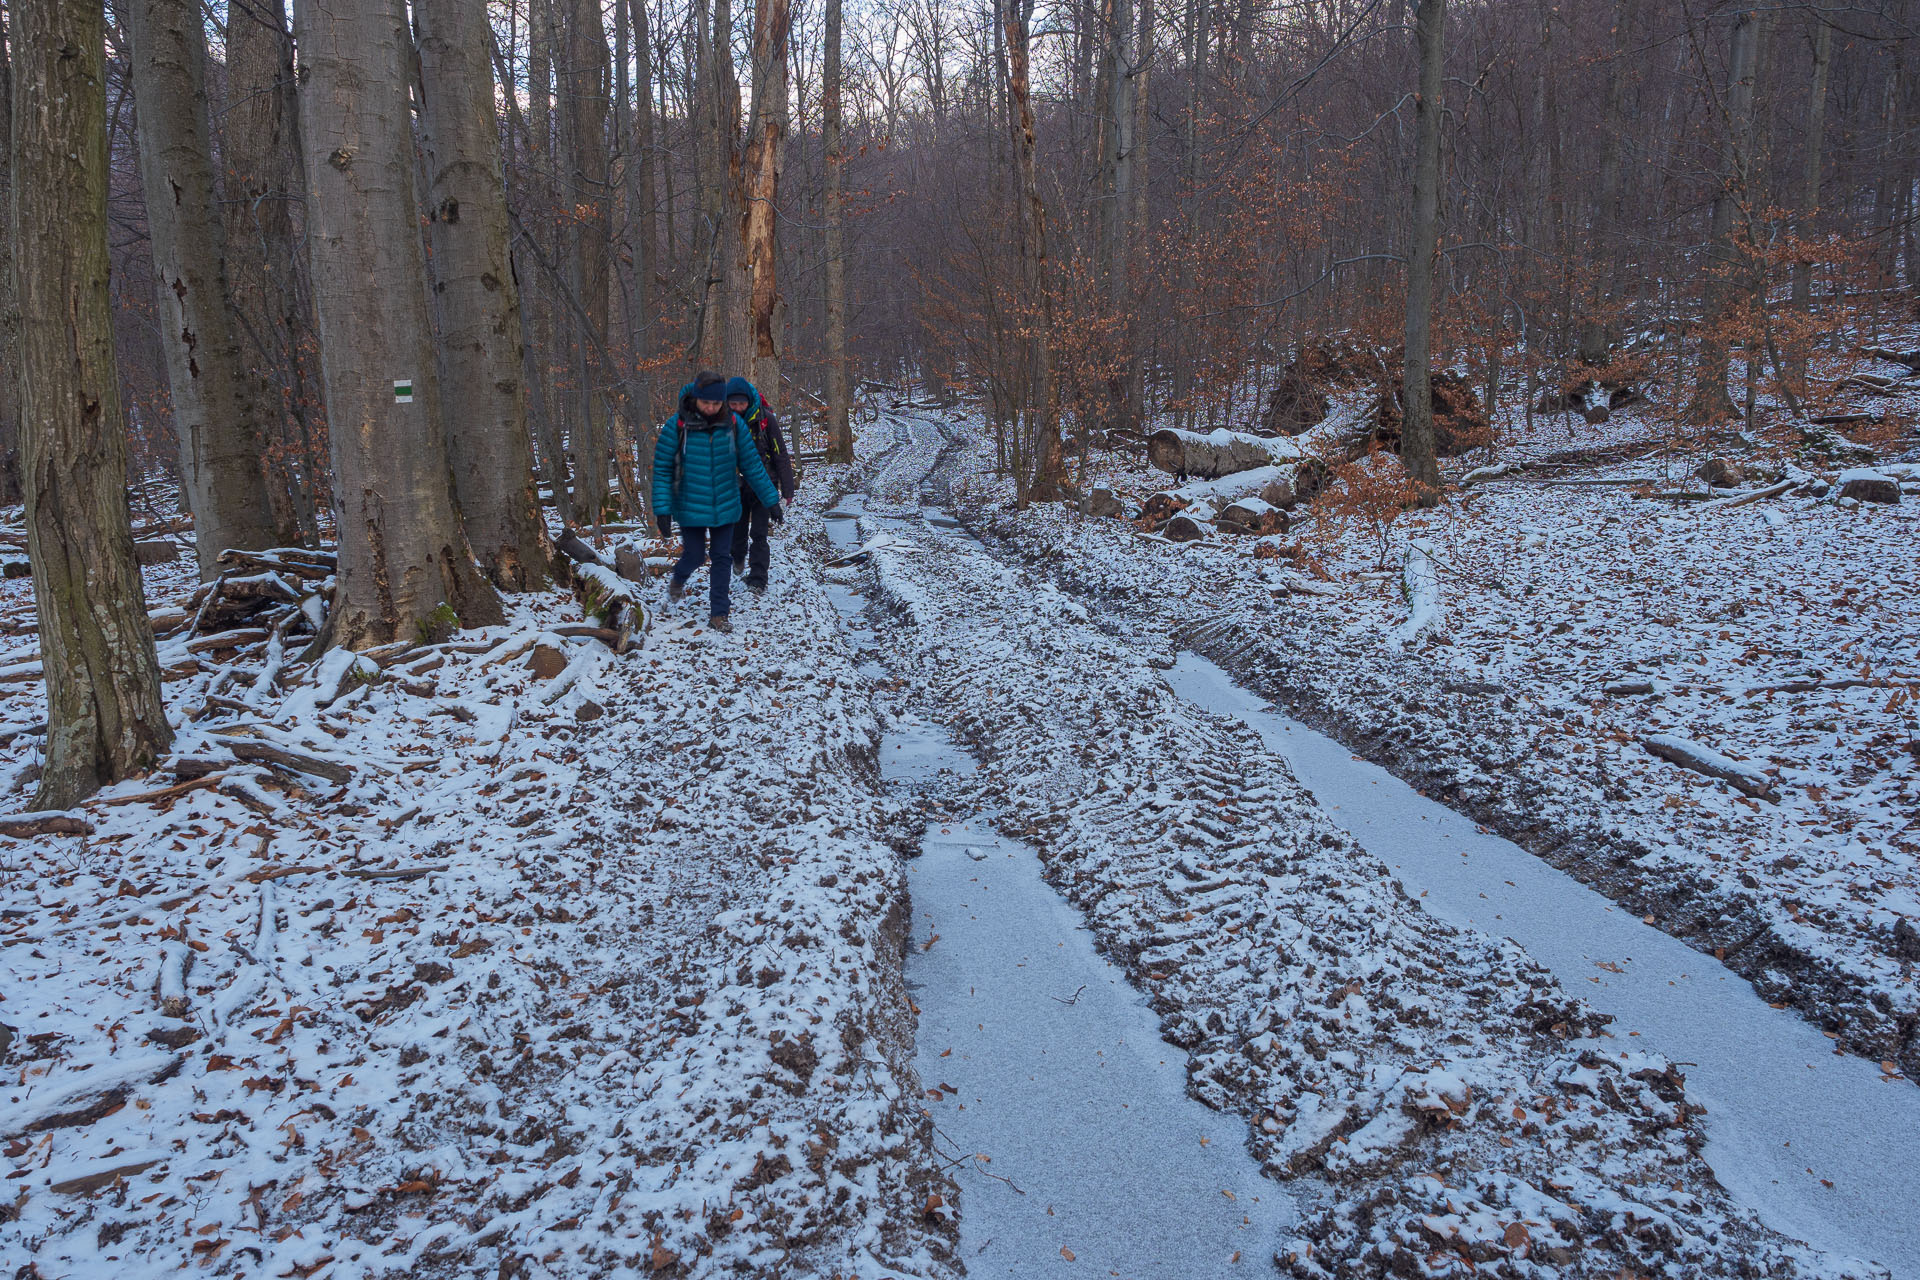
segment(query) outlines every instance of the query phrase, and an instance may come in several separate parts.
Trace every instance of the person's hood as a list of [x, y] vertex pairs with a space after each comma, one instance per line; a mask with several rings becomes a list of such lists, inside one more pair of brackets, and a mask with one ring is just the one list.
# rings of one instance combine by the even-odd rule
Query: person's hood
[[755, 386], [744, 377], [735, 376], [728, 380], [726, 392], [729, 399], [737, 395], [746, 395], [750, 402], [747, 412], [741, 416], [749, 421], [759, 415], [763, 408], [763, 402]]

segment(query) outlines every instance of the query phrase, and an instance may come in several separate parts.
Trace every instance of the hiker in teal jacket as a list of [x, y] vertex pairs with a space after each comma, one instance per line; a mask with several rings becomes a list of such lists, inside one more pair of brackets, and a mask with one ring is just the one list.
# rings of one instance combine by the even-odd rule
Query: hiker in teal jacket
[[685, 547], [672, 573], [668, 592], [676, 600], [683, 596], [688, 578], [711, 555], [710, 618], [715, 630], [730, 631], [729, 615], [733, 527], [741, 517], [741, 477], [777, 522], [785, 518], [778, 495], [745, 424], [725, 406], [726, 381], [717, 374], [703, 370], [681, 391], [679, 412], [661, 427], [654, 455], [652, 497], [656, 520], [663, 537], [671, 537], [674, 522], [681, 524]]

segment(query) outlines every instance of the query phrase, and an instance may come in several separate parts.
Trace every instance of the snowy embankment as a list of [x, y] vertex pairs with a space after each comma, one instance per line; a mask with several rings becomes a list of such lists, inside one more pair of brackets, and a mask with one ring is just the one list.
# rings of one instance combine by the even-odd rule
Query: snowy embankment
[[[1666, 452], [1623, 415], [1610, 424], [1608, 459], [1590, 467], [1511, 474], [1477, 486], [1451, 508], [1397, 515], [1393, 545], [1418, 540], [1434, 573], [1378, 573], [1375, 531], [1311, 518], [1255, 555], [1251, 540], [1174, 546], [1139, 537], [1126, 521], [1076, 518], [1059, 506], [1012, 512], [983, 452], [968, 454], [960, 513], [981, 533], [1026, 559], [1060, 565], [1058, 580], [1208, 655], [1290, 711], [1554, 862], [1751, 979], [1769, 1000], [1801, 1009], [1841, 1043], [1898, 1075], [1920, 1077], [1920, 614], [1920, 493], [1890, 506], [1805, 494], [1691, 507], [1635, 496], [1640, 491], [1698, 488], [1689, 475], [1703, 451]], [[1158, 473], [1121, 469], [1102, 479], [1122, 492], [1151, 493]], [[1401, 646], [1414, 623], [1406, 588], [1431, 605], [1419, 641]], [[1513, 455], [1531, 460], [1542, 452], [1519, 441]]]
[[[767, 596], [739, 599], [737, 636], [715, 637], [668, 616], [646, 647], [619, 658], [598, 642], [541, 633], [579, 614], [560, 594], [514, 603], [511, 624], [414, 652], [335, 698], [297, 670], [245, 701], [204, 692], [222, 666], [246, 670], [249, 655], [209, 653], [166, 687], [181, 760], [213, 760], [212, 782], [119, 803], [173, 779], [120, 787], [83, 811], [92, 834], [0, 842], [0, 1130], [11, 1172], [0, 1222], [0, 1259], [50, 1275], [168, 1276], [189, 1265], [263, 1276], [722, 1274], [950, 1275], [946, 1240], [917, 1211], [941, 1181], [911, 1090], [899, 955], [906, 929], [897, 859], [882, 843], [871, 703], [816, 588], [787, 573]], [[238, 760], [237, 742], [266, 743], [307, 759], [299, 768]], [[17, 812], [35, 739], [20, 734], [7, 747]], [[9, 685], [7, 719], [37, 719], [37, 685]], [[24, 583], [5, 584], [12, 615], [28, 601]]]
[[[1335, 826], [1254, 733], [1178, 698], [1146, 658], [1157, 651], [1100, 630], [1083, 603], [996, 561], [962, 536], [927, 532], [919, 555], [878, 550], [874, 588], [906, 605], [886, 645], [912, 705], [944, 720], [981, 761], [981, 772], [947, 803], [995, 810], [1004, 828], [1038, 848], [1053, 880], [1083, 911], [1102, 945], [1151, 996], [1165, 1035], [1189, 1053], [1189, 1091], [1213, 1107], [1245, 1117], [1252, 1153], [1299, 1196], [1303, 1220], [1275, 1254], [1294, 1276], [1615, 1274], [1685, 1267], [1703, 1274], [1870, 1275], [1876, 1269], [1838, 1261], [1782, 1239], [1733, 1206], [1694, 1152], [1701, 1133], [1680, 1072], [1605, 1035], [1604, 1022], [1511, 944], [1442, 923], [1400, 892], [1386, 869]], [[903, 452], [903, 474], [879, 493], [904, 507], [923, 447]]]

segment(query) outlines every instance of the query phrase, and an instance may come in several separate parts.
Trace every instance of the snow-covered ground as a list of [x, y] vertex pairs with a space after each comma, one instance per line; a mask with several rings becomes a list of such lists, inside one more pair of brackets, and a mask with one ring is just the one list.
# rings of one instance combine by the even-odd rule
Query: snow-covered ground
[[[1585, 991], [1441, 891], [1430, 912], [1353, 829], [1302, 786], [1279, 744], [1168, 683], [1181, 642], [1538, 846], [1673, 933], [1740, 928], [1727, 954], [1781, 1003], [1841, 994], [1834, 1030], [1861, 1046], [1904, 1025], [1913, 977], [1883, 946], [1912, 911], [1911, 766], [1855, 750], [1903, 722], [1880, 683], [1818, 689], [1836, 710], [1764, 693], [1847, 639], [1848, 679], [1896, 679], [1913, 647], [1911, 508], [1842, 510], [1805, 501], [1673, 514], [1609, 489], [1545, 488], [1534, 473], [1488, 483], [1465, 511], [1401, 518], [1387, 540], [1427, 547], [1411, 591], [1432, 613], [1414, 634], [1395, 580], [1372, 580], [1373, 535], [1292, 539], [1185, 547], [1141, 537], [1127, 524], [1006, 510], [962, 415], [908, 410], [867, 433], [852, 468], [817, 467], [777, 543], [774, 590], [737, 596], [735, 636], [706, 632], [703, 592], [666, 603], [637, 653], [553, 633], [579, 612], [562, 594], [515, 601], [508, 625], [390, 657], [378, 673], [164, 645], [176, 758], [84, 807], [87, 834], [0, 839], [1, 1264], [40, 1275], [547, 1276], [1029, 1276], [1104, 1267], [1143, 1280], [1268, 1270], [1299, 1276], [1884, 1275], [1854, 1254], [1907, 1263], [1898, 1229], [1770, 1196], [1758, 1157], [1716, 1183], [1700, 1100], [1666, 1046], [1582, 1002]], [[0, 790], [24, 807], [39, 746], [29, 593], [19, 580], [0, 583]], [[1792, 759], [1751, 806], [1638, 747], [1663, 732], [1758, 769], [1752, 742]], [[187, 589], [189, 568], [150, 570], [155, 604]], [[828, 523], [866, 549], [839, 569]], [[848, 490], [859, 518], [820, 518]], [[1864, 611], [1833, 622], [1841, 584]], [[1334, 596], [1275, 594], [1310, 580]]]
[[[911, 1030], [898, 962], [907, 925], [898, 857], [884, 844], [873, 710], [824, 596], [783, 547], [774, 591], [740, 598], [734, 637], [705, 633], [703, 600], [672, 606], [643, 650], [618, 658], [599, 642], [541, 634], [579, 609], [560, 593], [514, 603], [510, 625], [409, 654], [322, 708], [311, 675], [250, 699], [208, 697], [223, 662], [166, 686], [180, 754], [218, 761], [213, 782], [160, 800], [116, 802], [171, 778], [118, 787], [85, 810], [93, 834], [0, 841], [0, 1022], [11, 1026], [0, 1105], [8, 1180], [0, 1217], [0, 1261], [44, 1278], [173, 1275], [183, 1268], [261, 1276], [949, 1275], [948, 1232], [918, 1209], [945, 1186], [910, 1080]], [[352, 771], [346, 783], [235, 761], [226, 743], [244, 736], [324, 758]], [[38, 684], [7, 685], [7, 719], [37, 720]], [[18, 790], [37, 741], [19, 734], [5, 751]], [[156, 602], [183, 585], [178, 571], [153, 576]], [[6, 583], [9, 617], [28, 599], [23, 581]], [[556, 660], [535, 672], [535, 642]]]
[[[1639, 914], [1751, 977], [1768, 1000], [1793, 1006], [1890, 1075], [1920, 1076], [1920, 631], [1920, 474], [1898, 444], [1883, 450], [1908, 492], [1897, 506], [1787, 494], [1734, 506], [1662, 502], [1637, 493], [1701, 488], [1690, 472], [1709, 455], [1726, 455], [1756, 473], [1749, 490], [1799, 459], [1764, 444], [1673, 442], [1659, 426], [1622, 414], [1584, 441], [1600, 462], [1500, 476], [1437, 512], [1387, 510], [1393, 520], [1311, 518], [1285, 535], [1176, 544], [1143, 535], [1127, 521], [1078, 518], [1058, 504], [1014, 512], [982, 446], [963, 455], [958, 512], [1008, 553], [1051, 568], [1074, 590], [1162, 628], [1353, 747], [1596, 885]], [[1678, 740], [1714, 754], [1748, 780], [1755, 796], [1672, 763], [1646, 745]], [[1136, 463], [1108, 460], [1092, 479], [1140, 499], [1169, 481]], [[1431, 618], [1409, 637], [1409, 556], [1439, 589]], [[1568, 439], [1511, 441], [1506, 461], [1565, 456]]]
[[1336, 826], [1252, 731], [1179, 698], [1157, 670], [1163, 644], [925, 518], [920, 501], [944, 487], [935, 465], [946, 431], [923, 415], [902, 415], [902, 443], [875, 475], [859, 529], [871, 550], [871, 588], [894, 614], [880, 650], [890, 673], [882, 708], [943, 722], [981, 766], [922, 797], [934, 812], [994, 811], [1000, 831], [1036, 847], [1051, 879], [1083, 912], [1101, 947], [1150, 995], [1166, 1037], [1186, 1051], [1191, 1095], [1245, 1121], [1248, 1150], [1293, 1193], [1302, 1217], [1274, 1246], [1276, 1262], [1298, 1276], [1608, 1274], [1683, 1267], [1694, 1272], [1870, 1273], [1779, 1239], [1728, 1198], [1696, 1154], [1702, 1133], [1681, 1073], [1667, 1061], [1604, 1034], [1605, 1022], [1512, 944], [1441, 922], [1400, 891], [1385, 868]]

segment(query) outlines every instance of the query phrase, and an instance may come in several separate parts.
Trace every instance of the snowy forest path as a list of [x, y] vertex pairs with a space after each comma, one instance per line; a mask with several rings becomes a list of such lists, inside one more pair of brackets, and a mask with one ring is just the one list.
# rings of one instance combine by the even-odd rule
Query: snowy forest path
[[[979, 974], [1020, 925], [1007, 923], [1009, 899], [1019, 912], [1044, 905], [1025, 888], [1001, 897], [1002, 885], [977, 873], [989, 863], [1031, 864], [1034, 888], [1044, 874], [1088, 916], [1101, 945], [1150, 989], [1164, 1037], [1193, 1051], [1187, 1093], [1220, 1110], [1241, 1110], [1255, 1121], [1248, 1146], [1272, 1173], [1298, 1173], [1318, 1162], [1331, 1173], [1364, 1171], [1380, 1153], [1344, 1151], [1382, 1123], [1358, 1124], [1388, 1096], [1377, 1060], [1351, 1080], [1288, 1080], [1276, 1090], [1212, 1044], [1245, 1039], [1245, 1031], [1295, 1019], [1275, 1015], [1302, 1004], [1301, 992], [1283, 993], [1276, 981], [1253, 993], [1253, 1012], [1221, 998], [1220, 980], [1231, 975], [1239, 986], [1259, 969], [1248, 926], [1260, 921], [1259, 888], [1275, 889], [1275, 877], [1238, 873], [1226, 853], [1245, 855], [1249, 844], [1234, 828], [1264, 816], [1289, 824], [1288, 839], [1315, 838], [1330, 815], [1298, 785], [1283, 749], [1273, 756], [1205, 748], [1258, 737], [1244, 719], [1180, 684], [1155, 680], [1168, 699], [1158, 718], [1175, 720], [1171, 734], [1192, 752], [1166, 752], [1120, 795], [1105, 794], [1124, 782], [1116, 768], [1098, 777], [1091, 749], [1063, 759], [1058, 741], [1044, 766], [1011, 785], [1016, 803], [1008, 807], [1006, 773], [1032, 745], [1008, 738], [1060, 718], [1058, 704], [1112, 698], [1112, 688], [1080, 688], [1088, 649], [1115, 662], [1163, 668], [1164, 638], [1133, 636], [1123, 619], [1095, 621], [1086, 605], [1051, 586], [1051, 574], [1005, 564], [941, 510], [948, 482], [940, 465], [949, 441], [945, 427], [922, 415], [894, 420], [897, 443], [875, 463], [864, 492], [840, 514], [857, 518], [877, 599], [902, 627], [889, 641], [909, 635], [922, 656], [949, 671], [963, 652], [1022, 643], [1005, 614], [1038, 610], [1060, 629], [1105, 635], [1105, 640], [1063, 642], [1043, 682], [1028, 682], [1029, 700], [1007, 690], [970, 689], [963, 670], [948, 688], [912, 691], [912, 663], [895, 661], [895, 683], [908, 686], [895, 712], [923, 726], [909, 743], [888, 742], [887, 761], [905, 752], [904, 771], [934, 798], [927, 808], [947, 831], [928, 835], [922, 858], [908, 873], [914, 891], [915, 943], [926, 951], [909, 959], [909, 978], [923, 991]], [[1635, 1051], [1689, 1056], [1689, 1069], [1711, 1085], [1707, 1156], [1746, 1209], [1764, 1214], [1769, 1225], [1809, 1239], [1819, 1248], [1878, 1259], [1903, 1276], [1920, 1276], [1920, 1242], [1899, 1207], [1911, 1196], [1883, 1135], [1911, 1127], [1904, 1116], [1887, 1128], [1885, 1108], [1906, 1102], [1908, 1090], [1889, 1090], [1864, 1063], [1821, 1055], [1801, 1066], [1809, 1029], [1768, 1009], [1739, 978], [1728, 974], [1727, 989], [1701, 998], [1700, 1034], [1671, 1046], [1640, 1035], [1656, 1004], [1629, 1001], [1618, 1039]], [[1043, 846], [1039, 860], [1022, 844], [973, 834], [984, 810], [1005, 833], [1018, 815], [1056, 838], [1064, 827], [1082, 846], [1105, 825], [1147, 826], [1167, 805], [1170, 796], [1226, 810], [1220, 822], [1197, 821], [1204, 844], [1182, 856], [1169, 846], [1193, 832], [1170, 832], [1149, 857], [1144, 849], [1061, 853]], [[953, 1118], [953, 1081], [961, 1072], [941, 1059], [957, 1019], [927, 995], [917, 1062], [943, 1130]], [[1495, 970], [1518, 957], [1517, 974], [1543, 960], [1572, 991], [1591, 984], [1593, 959], [1584, 955], [1529, 957], [1496, 942], [1508, 955], [1479, 957]], [[1004, 1007], [997, 990], [987, 1004], [1031, 1044], [1049, 1021], [1062, 1022], [1068, 1009], [1036, 1010], [1031, 1018]], [[988, 780], [961, 780], [960, 758], [928, 724], [944, 724], [987, 765]], [[993, 899], [995, 918], [977, 936], [955, 929], [956, 907]], [[1591, 892], [1563, 875], [1567, 908], [1580, 914], [1610, 909]], [[1408, 1073], [1432, 1060], [1401, 1036], [1387, 1058]], [[1487, 910], [1476, 917], [1443, 910], [1441, 916], [1468, 930], [1506, 931]], [[1181, 967], [1206, 973], [1214, 990], [1173, 993]], [[1682, 947], [1643, 925], [1644, 938], [1630, 956]], [[1592, 998], [1606, 1014], [1608, 997], [1628, 981], [1608, 969]], [[970, 1203], [962, 1203], [963, 1258], [982, 1237], [969, 1231]], [[1385, 984], [1399, 997], [1418, 1003], [1420, 981]], [[1145, 780], [1167, 789], [1143, 803], [1126, 798]], [[1702, 975], [1715, 966], [1689, 951], [1686, 971]], [[1025, 1056], [1001, 1053], [999, 1070], [1017, 1072]], [[998, 693], [998, 715], [968, 703]], [[1046, 1089], [1065, 1085], [1064, 1077], [1036, 1083], [1044, 1112]], [[1369, 832], [1362, 840], [1370, 853], [1392, 856]], [[1489, 1015], [1477, 1031], [1498, 1037], [1499, 1017]], [[1059, 1097], [1056, 1112], [1067, 1115], [1080, 1098]], [[1218, 711], [1229, 717], [1230, 729], [1205, 723]], [[1051, 906], [1072, 916], [1061, 896], [1048, 894]], [[1177, 1274], [1202, 1274], [1191, 1257]], [[974, 1097], [974, 1083], [960, 1080], [959, 1095]], [[1070, 985], [1043, 1000], [1079, 995]], [[1126, 990], [1117, 969], [1106, 984]], [[1282, 828], [1271, 825], [1259, 833], [1279, 839]], [[1352, 954], [1314, 938], [1321, 950]], [[1361, 924], [1377, 940], [1382, 925]], [[1465, 976], [1447, 982], [1458, 993]], [[1800, 1075], [1781, 1065], [1792, 1057]], [[1401, 872], [1416, 893], [1422, 884]], [[1263, 1201], [1281, 1198], [1271, 1186]]]

